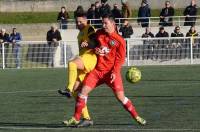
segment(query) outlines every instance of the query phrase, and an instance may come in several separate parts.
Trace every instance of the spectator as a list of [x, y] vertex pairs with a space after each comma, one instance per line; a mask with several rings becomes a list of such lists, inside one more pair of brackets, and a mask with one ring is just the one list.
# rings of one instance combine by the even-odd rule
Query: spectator
[[60, 22], [60, 28], [63, 29], [67, 29], [67, 25], [69, 16], [68, 12], [67, 12], [65, 7], [63, 7], [65, 6], [61, 7], [61, 10], [58, 15], [57, 20], [58, 21]]
[[119, 32], [123, 33], [122, 34], [122, 37], [125, 38], [130, 38], [133, 33], [133, 30], [131, 25], [130, 25], [128, 20], [126, 19], [125, 18], [123, 25], [120, 27]]
[[91, 19], [95, 19], [95, 4], [91, 4], [91, 7], [88, 9], [87, 14], [87, 19], [89, 19], [89, 24], [93, 24], [91, 25], [95, 24], [95, 20], [91, 20]]
[[16, 31], [18, 30], [15, 28], [13, 28], [12, 33], [10, 35], [10, 40], [12, 44], [12, 49], [14, 50], [12, 50], [14, 54], [15, 62], [17, 70], [18, 69], [20, 69], [20, 55], [21, 47], [20, 42], [22, 39], [22, 37], [20, 33]]
[[121, 0], [122, 6], [122, 17], [125, 18], [130, 18], [132, 15], [132, 11], [127, 1], [128, 0]]
[[[95, 19], [100, 19], [101, 18], [100, 11], [101, 3], [98, 1], [96, 1], [95, 4]], [[95, 20], [95, 28], [98, 29], [102, 27], [101, 20]]]
[[114, 15], [116, 25], [120, 25], [120, 18], [122, 18], [121, 12], [119, 8], [119, 5], [118, 4], [114, 4], [112, 12], [113, 17]]
[[111, 8], [109, 4], [108, 5], [107, 0], [101, 0], [101, 2], [100, 13], [101, 17], [106, 15], [111, 14]]
[[55, 60], [54, 62], [55, 50], [56, 52], [58, 45], [59, 47], [59, 41], [62, 40], [60, 32], [58, 31], [56, 26], [54, 25], [52, 25], [51, 28], [47, 33], [46, 39], [49, 47], [49, 55], [48, 66], [51, 67], [49, 66], [54, 66], [54, 65]]
[[171, 5], [170, 2], [171, 1], [166, 1], [165, 4], [165, 8], [163, 8], [160, 14], [160, 25], [163, 26], [172, 26], [173, 24], [174, 9]]
[[4, 55], [5, 59], [4, 57], [5, 63], [5, 67], [7, 67], [7, 61], [9, 49], [9, 40], [10, 42], [9, 38], [9, 34], [5, 32], [7, 31], [6, 30], [2, 28], [0, 34], [0, 49], [1, 55], [3, 53], [2, 50], [2, 44], [4, 44]]
[[[187, 54], [189, 58], [190, 56], [189, 57], [190, 50], [190, 46], [192, 43], [193, 50], [193, 57], [196, 58], [197, 56], [199, 44], [197, 43], [199, 43], [199, 39], [198, 39], [194, 37], [198, 37], [198, 33], [196, 31], [195, 26], [191, 26], [189, 32], [187, 32], [186, 37], [192, 37], [188, 39], [186, 39], [186, 49], [185, 47], [186, 51], [186, 56]], [[192, 42], [191, 41], [192, 39]]]
[[[171, 43], [169, 47], [169, 50], [171, 57], [169, 58], [174, 59], [172, 58], [176, 59], [181, 58], [183, 43], [184, 45], [184, 38], [181, 39], [181, 38], [177, 39], [171, 39]], [[176, 26], [173, 33], [171, 33], [171, 37], [184, 37], [183, 33], [180, 32], [180, 27], [178, 26]]]
[[183, 15], [184, 13], [185, 19], [184, 26], [194, 26], [196, 22], [197, 9], [196, 5], [196, 1], [194, 0], [192, 0], [191, 3], [191, 5], [187, 6], [186, 9], [185, 8]]
[[[165, 38], [166, 39], [158, 39], [155, 46], [156, 50], [155, 49], [156, 59], [160, 58], [161, 59], [165, 59], [167, 56], [167, 50], [169, 42], [169, 40]], [[165, 31], [164, 27], [160, 27], [159, 30], [160, 31], [156, 34], [155, 38], [156, 36], [156, 38], [169, 37], [169, 34]]]
[[84, 10], [82, 6], [80, 4], [74, 12], [74, 19], [76, 19], [77, 15], [77, 14], [85, 12], [84, 11]]
[[138, 23], [140, 24], [141, 22], [141, 26], [144, 27], [148, 27], [149, 25], [149, 18], [147, 17], [151, 17], [151, 12], [149, 6], [147, 2], [147, 0], [142, 0], [141, 7], [139, 8], [138, 15]]
[[[143, 42], [143, 59], [149, 59], [149, 58], [153, 59], [154, 51], [154, 41], [150, 39], [145, 39]], [[154, 34], [152, 33], [151, 32], [149, 27], [147, 27], [145, 28], [145, 32], [146, 33], [142, 34], [142, 38], [154, 38]]]
[[[122, 37], [126, 39], [131, 37], [132, 33], [133, 35], [133, 30], [131, 25], [130, 25], [128, 20], [126, 19], [125, 18], [123, 25], [120, 27], [119, 32], [123, 33], [122, 34]], [[127, 45], [127, 40], [126, 42], [126, 52], [127, 50], [128, 52]], [[127, 52], [126, 53], [127, 56]]]

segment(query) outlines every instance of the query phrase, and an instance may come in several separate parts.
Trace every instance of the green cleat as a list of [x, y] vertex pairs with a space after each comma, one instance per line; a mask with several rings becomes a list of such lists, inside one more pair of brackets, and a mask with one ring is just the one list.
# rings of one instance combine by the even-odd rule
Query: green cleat
[[146, 120], [142, 118], [139, 116], [138, 116], [135, 118], [137, 122], [141, 125], [146, 125]]
[[73, 116], [71, 119], [64, 121], [63, 120], [63, 124], [67, 125], [65, 126], [73, 127], [77, 127], [77, 125], [78, 125], [80, 121], [77, 121]]

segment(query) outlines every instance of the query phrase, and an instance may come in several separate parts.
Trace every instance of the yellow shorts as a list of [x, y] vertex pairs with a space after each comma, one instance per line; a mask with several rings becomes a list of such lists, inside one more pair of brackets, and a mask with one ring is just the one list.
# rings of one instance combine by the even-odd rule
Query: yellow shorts
[[78, 72], [78, 76], [81, 82], [82, 80], [83, 82], [85, 75], [86, 77], [86, 74], [92, 71], [95, 67], [97, 62], [97, 58], [95, 53], [91, 52], [86, 52], [88, 53], [84, 53], [84, 54], [79, 56], [83, 62], [85, 67], [85, 69], [83, 70], [79, 70]]

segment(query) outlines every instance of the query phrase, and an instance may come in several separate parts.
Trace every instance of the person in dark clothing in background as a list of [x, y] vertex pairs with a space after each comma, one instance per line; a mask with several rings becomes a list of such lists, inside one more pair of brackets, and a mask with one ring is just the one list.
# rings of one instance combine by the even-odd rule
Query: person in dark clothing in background
[[77, 15], [78, 14], [84, 12], [84, 10], [82, 6], [80, 4], [74, 12], [74, 19], [76, 19]]
[[141, 4], [141, 7], [139, 8], [138, 15], [138, 20], [137, 20], [139, 25], [140, 23], [142, 27], [148, 27], [149, 25], [149, 18], [147, 17], [151, 17], [151, 12], [149, 6], [147, 2], [147, 0], [143, 0]]
[[[171, 39], [171, 42], [169, 46], [170, 58], [172, 59], [176, 59], [181, 58], [183, 43], [184, 45], [184, 38], [180, 38], [178, 39]], [[183, 33], [180, 32], [180, 27], [178, 26], [176, 26], [173, 33], [171, 33], [171, 37], [184, 37]]]
[[195, 37], [198, 37], [198, 33], [195, 28], [195, 26], [191, 26], [189, 31], [186, 33], [186, 37], [192, 37], [187, 39], [186, 40], [186, 47], [185, 45], [186, 53], [186, 57], [190, 58], [190, 53], [189, 55], [190, 51], [190, 47], [192, 43], [193, 51], [193, 56], [194, 58], [199, 57], [198, 53], [199, 43], [199, 39]]
[[[122, 37], [126, 39], [129, 38], [131, 38], [131, 36], [133, 33], [133, 29], [131, 25], [130, 25], [128, 20], [126, 19], [125, 18], [123, 25], [120, 27], [119, 32], [120, 32], [122, 33]], [[127, 39], [126, 42], [126, 56], [127, 54], [127, 49], [128, 51], [127, 46]]]
[[[156, 56], [157, 54], [156, 58], [163, 59], [165, 59], [167, 57], [167, 53], [168, 49], [167, 51], [168, 48], [169, 40], [165, 38], [168, 37], [169, 37], [168, 31], [167, 33], [164, 28], [165, 27], [161, 27], [160, 26], [159, 31], [156, 35], [155, 37], [157, 38], [161, 38], [159, 39], [158, 39], [156, 43], [156, 48], [155, 46], [156, 50]], [[161, 39], [163, 37], [166, 39]]]
[[[100, 19], [101, 18], [100, 9], [101, 5], [100, 1], [96, 1], [95, 4], [95, 19]], [[95, 26], [93, 26], [97, 29], [101, 28], [102, 26], [102, 21], [100, 20], [95, 20]]]
[[173, 24], [173, 18], [172, 18], [174, 15], [174, 8], [171, 6], [170, 1], [166, 1], [165, 4], [165, 8], [163, 8], [160, 14], [160, 21], [159, 25], [164, 26], [172, 26]]
[[67, 25], [69, 16], [68, 12], [67, 12], [65, 7], [63, 7], [65, 6], [61, 7], [61, 10], [58, 15], [57, 20], [58, 21], [60, 22], [60, 28], [63, 29], [67, 29]]
[[192, 0], [191, 3], [191, 5], [187, 6], [186, 9], [185, 8], [183, 15], [184, 13], [185, 19], [184, 26], [194, 26], [196, 22], [197, 9], [196, 5], [196, 1], [194, 0]]
[[119, 5], [118, 4], [114, 4], [113, 11], [112, 9], [112, 14], [115, 19], [115, 21], [116, 25], [120, 25], [120, 19], [118, 18], [122, 18], [121, 12], [119, 8]]
[[128, 20], [126, 19], [125, 18], [123, 25], [120, 27], [119, 32], [123, 33], [122, 34], [122, 37], [125, 38], [130, 38], [133, 33], [133, 30], [131, 25], [130, 25]]
[[[95, 4], [91, 4], [91, 7], [88, 9], [87, 14], [87, 19], [95, 19]], [[88, 20], [89, 24], [93, 25], [94, 23], [95, 25], [95, 20], [89, 20], [89, 22]]]
[[10, 41], [12, 45], [12, 49], [14, 50], [12, 50], [14, 55], [16, 67], [18, 69], [20, 69], [21, 65], [20, 63], [21, 61], [21, 46], [20, 41], [21, 43], [22, 39], [21, 33], [17, 32], [17, 29], [15, 28], [13, 28], [13, 30], [11, 34], [10, 35]]
[[101, 2], [100, 13], [101, 17], [106, 15], [111, 14], [111, 8], [109, 4], [108, 5], [107, 0], [101, 0]]
[[47, 33], [46, 39], [49, 47], [49, 53], [48, 62], [48, 66], [51, 67], [51, 66], [54, 67], [54, 62], [55, 50], [56, 52], [58, 45], [59, 47], [59, 41], [62, 40], [60, 32], [58, 30], [56, 25], [52, 25], [51, 28]]
[[[149, 58], [153, 59], [154, 51], [154, 41], [150, 39], [146, 39], [144, 40], [143, 41], [143, 59], [149, 59]], [[145, 32], [146, 33], [142, 34], [142, 38], [154, 38], [154, 34], [152, 33], [151, 32], [149, 27], [147, 27], [145, 28]]]

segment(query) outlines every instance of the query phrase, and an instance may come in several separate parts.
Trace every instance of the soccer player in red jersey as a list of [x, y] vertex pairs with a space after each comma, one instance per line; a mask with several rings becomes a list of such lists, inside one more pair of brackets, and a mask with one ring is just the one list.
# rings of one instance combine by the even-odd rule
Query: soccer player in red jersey
[[125, 48], [125, 40], [119, 35], [115, 29], [116, 29], [115, 22], [112, 16], [108, 15], [107, 15], [102, 18], [103, 27], [104, 28], [97, 31], [96, 38], [99, 44], [95, 49], [97, 55], [97, 59], [98, 61], [96, 66], [94, 70], [89, 73], [86, 77], [83, 83], [83, 86], [78, 96], [76, 101], [75, 112], [74, 116], [69, 120], [63, 122], [68, 126], [78, 126], [81, 116], [82, 109], [84, 108], [87, 102], [88, 94], [96, 87], [101, 84], [106, 83], [113, 91], [117, 99], [121, 102], [124, 107], [139, 124], [144, 125], [146, 124], [146, 121], [138, 115], [134, 106], [131, 101], [125, 96], [121, 74], [121, 68], [124, 62], [125, 58], [126, 49]]

